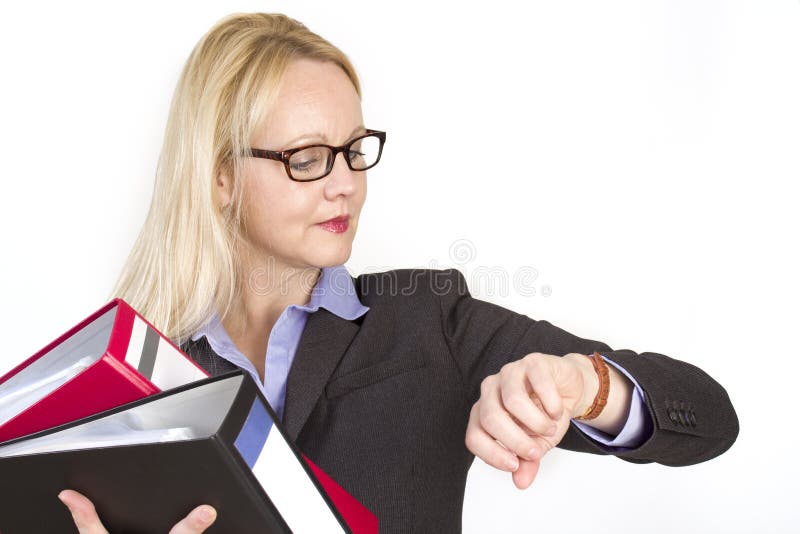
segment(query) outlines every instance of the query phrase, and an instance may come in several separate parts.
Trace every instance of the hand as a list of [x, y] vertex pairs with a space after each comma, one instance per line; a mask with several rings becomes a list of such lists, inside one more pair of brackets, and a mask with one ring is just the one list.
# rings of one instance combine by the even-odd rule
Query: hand
[[[96, 513], [94, 505], [88, 498], [74, 490], [64, 490], [57, 497], [68, 507], [78, 530], [79, 534], [108, 534]], [[169, 532], [169, 534], [195, 534], [204, 532], [213, 522], [216, 518], [216, 511], [212, 506], [202, 505], [191, 511], [189, 515], [176, 524]]]
[[570, 419], [581, 415], [594, 399], [599, 383], [596, 378], [592, 384], [593, 372], [586, 373], [585, 363], [590, 362], [584, 355], [572, 353], [562, 357], [539, 353], [532, 353], [519, 360], [507, 364], [496, 374], [485, 378], [481, 385], [481, 396], [471, 410], [465, 441], [467, 447], [472, 453], [497, 469], [513, 472], [512, 478], [518, 489], [525, 489], [531, 485], [537, 474], [541, 458], [560, 442], [569, 427]]

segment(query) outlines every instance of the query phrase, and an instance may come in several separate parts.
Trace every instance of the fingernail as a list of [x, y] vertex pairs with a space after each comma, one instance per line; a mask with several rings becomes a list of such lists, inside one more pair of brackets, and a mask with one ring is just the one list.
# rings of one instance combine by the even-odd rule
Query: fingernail
[[215, 517], [215, 513], [211, 508], [207, 507], [202, 507], [199, 513], [201, 520], [205, 522], [210, 522]]
[[528, 458], [532, 460], [537, 458], [538, 452], [538, 448], [536, 447], [532, 447], [534, 448], [530, 449], [527, 455]]
[[517, 458], [515, 457], [513, 458], [507, 458], [506, 463], [507, 468], [513, 471], [517, 470], [519, 466], [519, 462]]

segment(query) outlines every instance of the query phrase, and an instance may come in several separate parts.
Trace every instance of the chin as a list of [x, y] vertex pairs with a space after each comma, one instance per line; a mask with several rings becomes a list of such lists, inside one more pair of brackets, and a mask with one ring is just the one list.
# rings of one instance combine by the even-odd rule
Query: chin
[[323, 250], [318, 250], [313, 259], [313, 265], [318, 268], [331, 267], [343, 264], [348, 260], [351, 254], [352, 247], [348, 245], [347, 247], [338, 247], [335, 249], [329, 251]]

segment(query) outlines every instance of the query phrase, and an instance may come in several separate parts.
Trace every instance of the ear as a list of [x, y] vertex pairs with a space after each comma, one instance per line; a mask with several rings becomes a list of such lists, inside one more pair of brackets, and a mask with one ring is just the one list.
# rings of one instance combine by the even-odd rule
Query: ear
[[222, 169], [219, 173], [216, 179], [217, 196], [220, 203], [218, 207], [221, 210], [231, 204], [232, 200], [233, 182], [230, 171], [227, 169]]

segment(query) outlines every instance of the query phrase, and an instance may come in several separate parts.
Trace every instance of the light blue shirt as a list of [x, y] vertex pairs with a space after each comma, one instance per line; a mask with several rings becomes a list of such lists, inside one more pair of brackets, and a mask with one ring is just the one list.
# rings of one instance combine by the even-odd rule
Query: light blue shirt
[[611, 450], [623, 450], [637, 447], [643, 444], [650, 435], [647, 423], [651, 420], [644, 401], [644, 395], [640, 385], [626, 370], [616, 363], [607, 359], [601, 354], [604, 361], [613, 366], [630, 379], [634, 386], [632, 394], [629, 414], [625, 424], [616, 437], [610, 435], [594, 428], [585, 423], [573, 419], [572, 423], [587, 435]]
[[[349, 273], [343, 265], [323, 268], [311, 295], [308, 305], [289, 305], [282, 313], [270, 332], [266, 353], [265, 382], [261, 381], [255, 367], [237, 348], [225, 330], [218, 316], [214, 315], [209, 322], [192, 336], [193, 341], [205, 336], [216, 354], [250, 373], [278, 416], [282, 421], [285, 399], [287, 378], [308, 316], [322, 307], [346, 320], [353, 320], [367, 313], [369, 308], [361, 304]], [[643, 393], [640, 386], [627, 371], [604, 357], [605, 361], [617, 368], [634, 383], [630, 412], [626, 424], [617, 436], [611, 436], [578, 421], [572, 421], [580, 430], [593, 439], [611, 449], [625, 449], [638, 447], [649, 437], [647, 424], [649, 416], [645, 407]]]
[[205, 335], [209, 344], [216, 354], [250, 373], [257, 384], [278, 416], [282, 421], [285, 399], [287, 378], [309, 314], [316, 312], [321, 306], [345, 320], [353, 320], [365, 314], [370, 309], [359, 302], [351, 277], [345, 267], [341, 265], [335, 267], [323, 268], [315, 286], [312, 290], [308, 305], [289, 305], [282, 313], [273, 327], [268, 340], [264, 376], [266, 382], [262, 382], [254, 365], [238, 350], [226, 331], [218, 316], [215, 313], [210, 322], [191, 337], [194, 341]]

